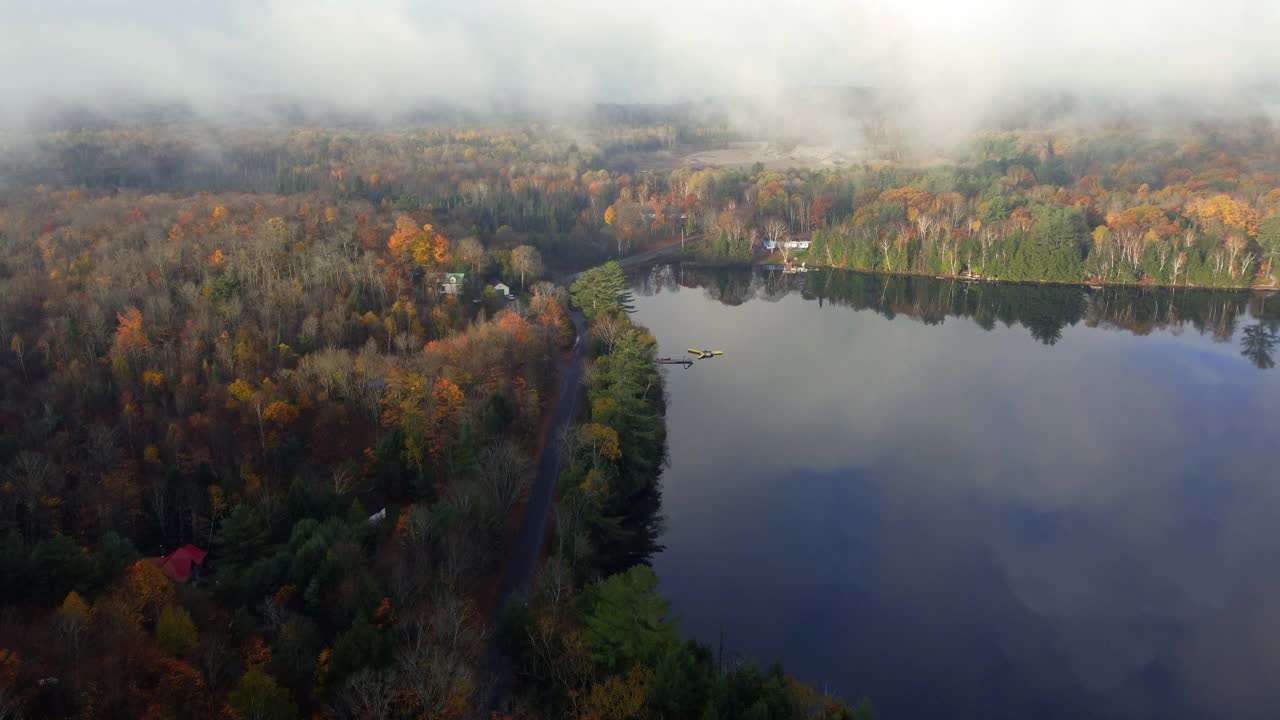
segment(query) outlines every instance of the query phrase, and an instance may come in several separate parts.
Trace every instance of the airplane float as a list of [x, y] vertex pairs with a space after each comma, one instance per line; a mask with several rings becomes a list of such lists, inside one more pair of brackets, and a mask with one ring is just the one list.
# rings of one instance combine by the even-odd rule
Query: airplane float
[[669, 357], [659, 358], [655, 361], [659, 364], [674, 365], [682, 365], [686, 369], [692, 367], [694, 360], [709, 359], [724, 354], [719, 350], [707, 350], [689, 349], [689, 353], [693, 354], [695, 358], [671, 358]]

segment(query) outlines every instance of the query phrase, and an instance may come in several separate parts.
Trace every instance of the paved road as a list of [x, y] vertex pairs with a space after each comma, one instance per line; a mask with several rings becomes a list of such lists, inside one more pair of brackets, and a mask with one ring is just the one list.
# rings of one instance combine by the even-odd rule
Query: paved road
[[[575, 420], [580, 393], [586, 338], [585, 319], [579, 311], [572, 311], [571, 316], [578, 337], [570, 354], [560, 360], [558, 371], [559, 386], [536, 475], [521, 526], [512, 544], [506, 569], [489, 626], [495, 630], [504, 609], [513, 596], [526, 596], [546, 539], [551, 509], [555, 498], [562, 459], [562, 448], [559, 441], [563, 429]], [[494, 683], [486, 697], [484, 718], [491, 712], [502, 708], [510, 695], [512, 680], [511, 660], [502, 651], [494, 636], [489, 646], [488, 661]]]
[[[682, 250], [682, 243], [677, 241], [668, 245], [618, 259], [619, 264], [625, 269], [646, 264], [658, 259], [665, 255], [677, 253]], [[683, 247], [695, 247], [702, 239], [702, 235], [696, 235], [686, 238]]]
[[[702, 240], [703, 235], [699, 234], [687, 238], [683, 244], [678, 239], [666, 245], [640, 253], [619, 258], [610, 258], [616, 261], [625, 269], [641, 266], [652, 263], [665, 256], [679, 253], [683, 248], [695, 248]], [[558, 275], [555, 279], [567, 287], [581, 276], [584, 272], [578, 272], [567, 275]]]
[[[571, 353], [560, 361], [558, 369], [559, 386], [536, 476], [521, 526], [513, 542], [489, 627], [496, 630], [504, 609], [512, 598], [527, 594], [546, 540], [551, 510], [555, 497], [562, 460], [559, 439], [564, 428], [575, 420], [580, 393], [586, 337], [586, 320], [578, 310], [570, 313], [578, 338]], [[484, 718], [492, 712], [503, 709], [510, 697], [513, 682], [511, 660], [502, 651], [495, 637], [491, 638], [487, 661], [493, 683], [483, 697]], [[670, 245], [620, 259], [624, 268], [639, 266], [681, 249], [680, 243]], [[692, 243], [697, 239], [690, 238], [685, 242]]]

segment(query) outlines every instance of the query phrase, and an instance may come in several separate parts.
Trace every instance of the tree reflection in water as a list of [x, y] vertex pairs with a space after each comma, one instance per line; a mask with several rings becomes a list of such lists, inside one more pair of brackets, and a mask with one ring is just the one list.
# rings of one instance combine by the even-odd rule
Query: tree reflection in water
[[989, 283], [828, 270], [789, 274], [776, 270], [659, 265], [633, 275], [636, 292], [642, 295], [682, 288], [699, 288], [712, 300], [734, 307], [753, 299], [775, 302], [791, 293], [801, 293], [806, 300], [875, 312], [889, 319], [903, 315], [927, 324], [939, 324], [949, 317], [969, 318], [988, 331], [999, 325], [1025, 327], [1038, 342], [1051, 346], [1062, 340], [1064, 328], [1083, 322], [1087, 327], [1110, 328], [1145, 336], [1160, 329], [1179, 333], [1190, 327], [1221, 342], [1231, 342], [1241, 319], [1254, 318], [1255, 324], [1244, 329], [1241, 353], [1262, 370], [1274, 367], [1273, 353], [1280, 335], [1280, 310], [1274, 302], [1268, 306], [1266, 293], [1198, 289], [1146, 288], [1115, 286], [1099, 288], [1021, 283]]

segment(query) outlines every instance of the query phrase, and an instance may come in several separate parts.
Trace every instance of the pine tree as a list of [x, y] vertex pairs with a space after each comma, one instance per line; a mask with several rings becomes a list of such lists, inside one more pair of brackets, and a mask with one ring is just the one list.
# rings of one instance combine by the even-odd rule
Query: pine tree
[[604, 265], [585, 272], [571, 287], [571, 294], [574, 304], [581, 308], [589, 320], [601, 315], [617, 315], [634, 312], [633, 299], [621, 266], [615, 261], [610, 261]]

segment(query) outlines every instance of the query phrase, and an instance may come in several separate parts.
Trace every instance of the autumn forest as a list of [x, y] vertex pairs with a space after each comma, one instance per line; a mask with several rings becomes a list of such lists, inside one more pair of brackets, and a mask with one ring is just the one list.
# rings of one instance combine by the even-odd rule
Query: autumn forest
[[[665, 398], [652, 335], [629, 320], [629, 290], [615, 259], [665, 247], [703, 265], [798, 264], [883, 273], [1076, 284], [1272, 288], [1280, 277], [1280, 129], [1262, 121], [1151, 129], [1124, 126], [980, 133], [946, 157], [925, 158], [870, 144], [857, 160], [809, 163], [687, 161], [698, 150], [735, 148], [747, 139], [726, 123], [617, 117], [575, 127], [529, 122], [391, 127], [225, 127], [192, 122], [86, 125], [4, 138], [0, 174], [0, 718], [489, 718], [854, 718], [873, 714], [799, 683], [780, 668], [728, 664], [709, 646], [681, 638], [646, 560], [659, 547]], [[538, 571], [526, 600], [499, 607], [499, 591], [540, 459], [550, 444], [563, 452], [559, 492]], [[550, 409], [580, 341], [587, 361], [573, 428], [552, 437]], [[879, 280], [873, 293], [841, 287], [823, 275], [818, 293], [858, 304], [890, 303]], [[1049, 342], [1062, 323], [1036, 335]]]

